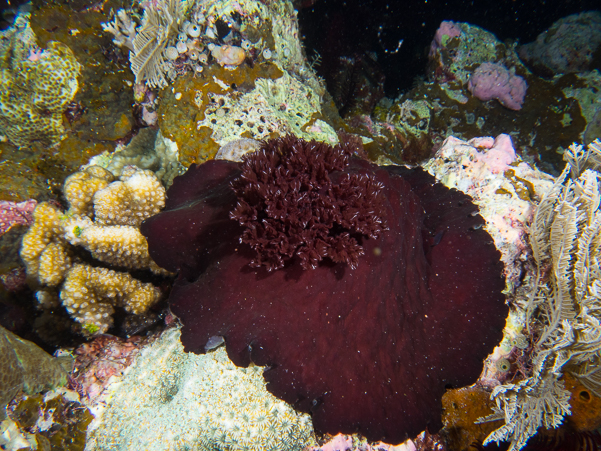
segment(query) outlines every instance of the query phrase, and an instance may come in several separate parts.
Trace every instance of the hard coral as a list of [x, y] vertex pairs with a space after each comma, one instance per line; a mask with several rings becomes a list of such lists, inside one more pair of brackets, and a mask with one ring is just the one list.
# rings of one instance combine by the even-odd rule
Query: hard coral
[[64, 132], [62, 121], [62, 113], [73, 99], [78, 89], [78, 79], [81, 67], [70, 48], [60, 42], [48, 42], [48, 48], [27, 58], [23, 55], [15, 58], [7, 65], [4, 61], [0, 62], [0, 79], [4, 88], [0, 93], [0, 134], [5, 134], [11, 142], [17, 146], [24, 146], [35, 140], [42, 140], [53, 145], [60, 140]]
[[365, 253], [360, 243], [364, 237], [377, 238], [385, 228], [382, 186], [373, 175], [360, 171], [348, 174], [341, 173], [348, 164], [351, 156], [350, 149], [338, 145], [334, 147], [314, 141], [308, 142], [290, 135], [285, 138], [272, 140], [264, 144], [262, 149], [245, 157], [241, 177], [232, 183], [239, 202], [229, 216], [246, 228], [242, 235], [241, 241], [251, 246], [258, 256], [250, 262], [251, 267], [266, 266], [269, 271], [282, 268], [294, 256], [300, 257], [302, 269], [314, 268], [326, 257], [336, 263], [347, 263], [355, 270], [359, 257]]
[[88, 432], [87, 449], [95, 450], [108, 449], [159, 451], [178, 449], [237, 451], [300, 451], [315, 443], [309, 415], [297, 413], [292, 407], [273, 397], [265, 387], [262, 367], [252, 365], [247, 368], [238, 368], [230, 362], [222, 346], [202, 356], [184, 352], [178, 328], [170, 328], [149, 345], [145, 345], [118, 383], [112, 383], [95, 405], [104, 411], [96, 417]]
[[[166, 210], [142, 223], [141, 231], [148, 238], [150, 255], [161, 267], [180, 272], [171, 293], [172, 311], [183, 320], [182, 341], [187, 351], [202, 353], [210, 337], [224, 336], [229, 357], [238, 366], [267, 365], [265, 376], [270, 392], [304, 411], [311, 411], [317, 432], [360, 432], [372, 440], [400, 441], [425, 429], [440, 427], [440, 401], [446, 385], [462, 386], [477, 380], [485, 356], [500, 339], [506, 313], [503, 298], [502, 264], [475, 206], [466, 195], [436, 183], [434, 178], [418, 168], [382, 167], [349, 156], [349, 148], [341, 151], [289, 139], [263, 145], [261, 157], [243, 164], [213, 160], [198, 166], [192, 165], [186, 174], [175, 179], [168, 193]], [[289, 249], [308, 245], [298, 237], [330, 237], [351, 227], [343, 222], [333, 225], [329, 211], [310, 210], [300, 234], [281, 239], [282, 268], [268, 272], [267, 267], [254, 268], [249, 264], [257, 258], [240, 225], [228, 216], [241, 200], [235, 193], [250, 195], [253, 191], [240, 189], [249, 181], [269, 187], [280, 203], [263, 205], [286, 224], [286, 211], [295, 211], [291, 203], [303, 203], [302, 191], [319, 208], [351, 198], [362, 189], [348, 182], [356, 178], [370, 181], [364, 186], [372, 186], [372, 205], [350, 202], [352, 217], [365, 219], [367, 225], [372, 215], [386, 218], [387, 230], [374, 231], [360, 226], [356, 238], [365, 252], [354, 269], [343, 259], [304, 260]], [[354, 254], [357, 248], [348, 240], [336, 241], [337, 252]], [[257, 223], [270, 233], [268, 212], [257, 210]], [[322, 188], [309, 191], [309, 181], [317, 186], [316, 180], [326, 181]], [[298, 232], [301, 222], [292, 227], [281, 227], [279, 233], [289, 230]], [[298, 148], [273, 153], [286, 143]], [[288, 151], [293, 157], [290, 162], [279, 158]], [[292, 202], [282, 196], [287, 192], [294, 193]], [[256, 175], [248, 172], [256, 160]], [[317, 268], [304, 270], [309, 261]], [[325, 175], [326, 164], [333, 168]]]
[[[164, 204], [165, 191], [153, 172], [130, 166], [124, 168], [119, 181], [115, 181], [112, 173], [98, 166], [93, 166], [69, 176], [65, 182], [64, 193], [70, 208], [65, 214], [57, 207], [45, 202], [38, 205], [34, 211], [34, 222], [23, 238], [20, 255], [25, 264], [30, 283], [38, 290], [36, 294], [41, 307], [56, 307], [60, 299], [74, 319], [89, 333], [104, 332], [112, 325], [112, 314], [115, 306], [122, 306], [126, 311], [136, 314], [144, 313], [159, 299], [160, 293], [152, 284], [140, 282], [127, 273], [89, 265], [90, 257], [97, 259], [94, 265], [104, 264], [135, 270], [148, 270], [160, 275], [165, 275], [165, 271], [157, 266], [149, 256], [146, 241], [137, 227], [141, 221], [159, 211]], [[77, 245], [90, 252], [90, 256], [80, 254]]]

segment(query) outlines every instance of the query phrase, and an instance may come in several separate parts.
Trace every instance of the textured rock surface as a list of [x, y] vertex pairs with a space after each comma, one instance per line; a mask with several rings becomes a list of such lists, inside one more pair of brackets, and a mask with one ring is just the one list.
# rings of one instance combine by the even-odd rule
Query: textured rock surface
[[120, 381], [109, 388], [106, 408], [94, 421], [90, 428], [86, 451], [111, 449], [156, 451], [161, 450], [184, 449], [233, 451], [242, 449], [284, 451], [301, 450], [305, 445], [314, 444], [313, 432], [309, 416], [296, 413], [291, 407], [267, 392], [262, 374], [264, 368], [252, 365], [247, 368], [238, 368], [228, 359], [224, 348], [220, 347], [204, 355], [185, 353], [179, 340], [180, 330], [176, 328], [167, 331], [151, 346], [142, 351]]

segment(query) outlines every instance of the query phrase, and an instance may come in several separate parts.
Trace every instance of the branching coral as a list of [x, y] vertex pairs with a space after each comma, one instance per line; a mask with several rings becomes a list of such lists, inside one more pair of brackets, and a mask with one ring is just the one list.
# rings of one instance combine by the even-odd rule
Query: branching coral
[[601, 167], [601, 141], [596, 140], [585, 151], [582, 146], [574, 144], [565, 152], [564, 157], [569, 163], [538, 206], [531, 228], [531, 245], [537, 269], [532, 291], [526, 307], [527, 314], [535, 320], [534, 326], [541, 325], [534, 353], [532, 375], [521, 381], [496, 387], [492, 395], [497, 404], [495, 413], [483, 420], [505, 419], [505, 425], [491, 434], [484, 443], [505, 440], [511, 442], [510, 451], [521, 449], [539, 427], [557, 427], [570, 412], [569, 395], [560, 378], [564, 372], [570, 372], [595, 394], [601, 395], [601, 221], [599, 174]]
[[110, 33], [114, 36], [113, 43], [120, 47], [125, 47], [133, 51], [134, 49], [133, 40], [136, 35], [136, 25], [129, 15], [124, 9], [119, 9], [115, 15], [113, 21], [101, 24], [104, 31]]
[[428, 425], [433, 429], [440, 426], [440, 402], [446, 384], [461, 386], [475, 381], [482, 368], [482, 360], [499, 340], [506, 315], [502, 292], [504, 284], [499, 254], [468, 196], [439, 184], [423, 170], [397, 167], [380, 167], [351, 156], [354, 147], [335, 149], [291, 137], [266, 144], [242, 164], [215, 159], [191, 168], [170, 187], [165, 210], [141, 224], [153, 259], [168, 270], [180, 272], [171, 293], [171, 309], [183, 321], [182, 341], [187, 351], [202, 353], [211, 337], [224, 336], [229, 357], [238, 366], [265, 365], [269, 391], [313, 416], [314, 426], [319, 433], [360, 432], [371, 440], [402, 441], [406, 435], [416, 435]]
[[64, 193], [70, 207], [66, 215], [57, 207], [47, 203], [40, 203], [34, 212], [34, 223], [22, 240], [21, 257], [25, 263], [29, 279], [38, 289], [37, 296], [41, 306], [51, 307], [57, 305], [59, 297], [73, 318], [80, 322], [88, 333], [105, 332], [111, 325], [114, 306], [123, 306], [125, 310], [135, 314], [143, 313], [159, 299], [160, 292], [152, 284], [140, 282], [127, 273], [117, 272], [109, 269], [89, 266], [76, 251], [76, 246], [80, 246], [90, 252], [92, 258], [114, 267], [132, 269], [146, 269], [161, 275], [167, 274], [153, 262], [148, 253], [147, 242], [138, 229], [139, 223], [163, 208], [166, 192], [152, 172], [132, 167], [125, 167], [119, 181], [113, 181], [113, 174], [95, 165], [68, 177], [64, 186]]
[[158, 301], [160, 294], [159, 290], [150, 284], [141, 282], [133, 278], [128, 273], [121, 273], [105, 268], [96, 268], [80, 264], [76, 264], [67, 272], [60, 295], [61, 301], [71, 316], [87, 327], [88, 332], [95, 332], [95, 328], [105, 330], [105, 325], [110, 325], [115, 306], [124, 307], [126, 311], [137, 314], [145, 313], [149, 307]]

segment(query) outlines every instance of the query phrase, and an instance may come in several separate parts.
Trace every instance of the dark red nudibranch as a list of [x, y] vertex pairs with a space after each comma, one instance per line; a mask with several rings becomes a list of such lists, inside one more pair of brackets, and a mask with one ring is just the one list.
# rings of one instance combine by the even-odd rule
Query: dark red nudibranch
[[264, 365], [268, 390], [302, 411], [311, 412], [317, 433], [359, 432], [369, 439], [397, 443], [429, 427], [431, 431], [441, 428], [441, 397], [447, 387], [460, 387], [477, 381], [484, 359], [501, 338], [507, 310], [502, 292], [504, 285], [500, 255], [468, 195], [445, 187], [423, 170], [392, 166], [381, 167], [353, 156], [353, 145], [331, 146], [290, 136], [268, 141], [241, 163], [213, 160], [198, 166], [192, 165], [184, 175], [176, 178], [169, 192], [165, 210], [141, 224], [152, 258], [162, 267], [179, 274], [170, 295], [171, 309], [183, 322], [182, 341], [187, 351], [202, 353], [210, 337], [223, 336], [229, 357], [237, 366]]

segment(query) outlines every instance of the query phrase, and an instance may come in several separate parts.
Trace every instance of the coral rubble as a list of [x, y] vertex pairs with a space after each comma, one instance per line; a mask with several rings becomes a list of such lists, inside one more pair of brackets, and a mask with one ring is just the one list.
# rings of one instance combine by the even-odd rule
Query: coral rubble
[[150, 283], [142, 283], [125, 272], [118, 272], [105, 267], [92, 266], [76, 252], [76, 247], [80, 246], [90, 252], [92, 258], [116, 268], [145, 269], [161, 275], [167, 274], [153, 262], [148, 253], [146, 239], [139, 233], [138, 226], [146, 218], [158, 212], [164, 206], [165, 190], [152, 171], [142, 170], [132, 166], [124, 168], [119, 181], [113, 181], [113, 174], [99, 166], [91, 166], [81, 172], [75, 173], [65, 181], [64, 192], [70, 208], [65, 214], [55, 206], [45, 202], [38, 205], [34, 212], [34, 223], [23, 238], [20, 255], [26, 266], [28, 277], [36, 289], [39, 303], [44, 307], [56, 306], [60, 299], [72, 317], [82, 324], [85, 331], [89, 333], [105, 332], [112, 325], [112, 315], [115, 306], [124, 307], [126, 311], [136, 314], [144, 313], [159, 299], [160, 291]]

